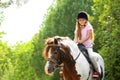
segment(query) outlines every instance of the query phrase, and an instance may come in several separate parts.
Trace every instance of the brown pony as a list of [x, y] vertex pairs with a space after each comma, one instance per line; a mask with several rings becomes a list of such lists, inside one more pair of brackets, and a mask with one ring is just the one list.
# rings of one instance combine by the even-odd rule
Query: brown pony
[[51, 38], [46, 39], [45, 43], [46, 47], [45, 47], [43, 52], [43, 56], [47, 61], [46, 65], [45, 66], [45, 73], [49, 75], [52, 75], [55, 69], [59, 67], [61, 68], [60, 75], [62, 76], [61, 79], [62, 80], [80, 80], [80, 75], [79, 77], [75, 68], [75, 61], [71, 55], [70, 52], [70, 48], [66, 45], [61, 42], [62, 41], [66, 39], [68, 39], [68, 37], [62, 37], [56, 36]]

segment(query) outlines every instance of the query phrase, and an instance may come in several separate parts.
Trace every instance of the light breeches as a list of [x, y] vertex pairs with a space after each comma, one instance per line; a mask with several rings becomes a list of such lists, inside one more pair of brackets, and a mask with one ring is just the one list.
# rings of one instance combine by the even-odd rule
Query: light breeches
[[91, 48], [86, 48], [88, 52], [89, 56], [90, 59], [94, 67], [97, 72], [100, 72], [99, 68], [99, 64], [97, 62], [96, 56], [97, 57], [93, 51], [93, 49]]

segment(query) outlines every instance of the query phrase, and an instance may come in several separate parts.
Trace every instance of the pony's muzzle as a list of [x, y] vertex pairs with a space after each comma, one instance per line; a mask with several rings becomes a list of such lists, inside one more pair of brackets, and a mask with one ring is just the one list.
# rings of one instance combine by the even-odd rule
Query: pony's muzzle
[[47, 65], [49, 64], [46, 64], [45, 69], [45, 73], [48, 75], [52, 76], [53, 74], [54, 68], [51, 68]]
[[48, 73], [50, 73], [54, 72], [54, 68], [50, 67], [52, 68], [48, 68]]

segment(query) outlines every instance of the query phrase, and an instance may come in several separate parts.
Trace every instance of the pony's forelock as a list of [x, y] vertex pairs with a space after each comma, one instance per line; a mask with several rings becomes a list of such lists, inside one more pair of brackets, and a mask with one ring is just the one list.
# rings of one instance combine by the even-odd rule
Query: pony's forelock
[[53, 38], [47, 38], [45, 41], [45, 45], [53, 44], [54, 40]]
[[43, 51], [43, 56], [46, 61], [48, 58], [48, 56], [49, 46], [46, 46]]

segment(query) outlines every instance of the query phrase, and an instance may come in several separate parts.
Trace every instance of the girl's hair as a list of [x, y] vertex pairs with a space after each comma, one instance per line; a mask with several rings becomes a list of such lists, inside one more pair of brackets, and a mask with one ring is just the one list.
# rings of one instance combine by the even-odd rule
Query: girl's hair
[[[77, 20], [75, 28], [75, 35], [78, 41], [79, 40], [80, 40], [82, 35], [81, 34], [81, 27], [79, 26], [81, 26]], [[92, 32], [91, 39], [94, 44], [94, 33], [92, 29]], [[86, 27], [87, 24], [91, 26], [93, 26], [87, 21], [85, 25]]]

